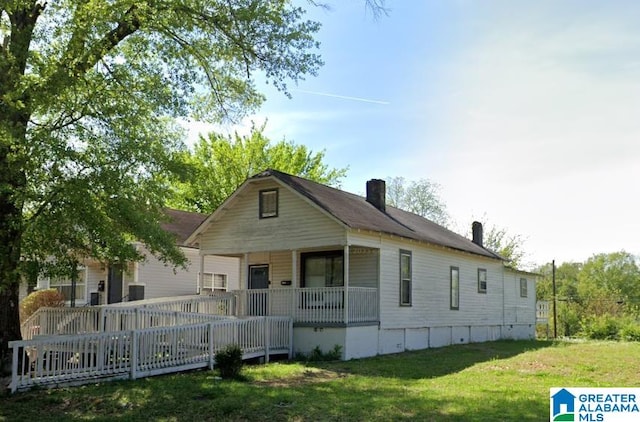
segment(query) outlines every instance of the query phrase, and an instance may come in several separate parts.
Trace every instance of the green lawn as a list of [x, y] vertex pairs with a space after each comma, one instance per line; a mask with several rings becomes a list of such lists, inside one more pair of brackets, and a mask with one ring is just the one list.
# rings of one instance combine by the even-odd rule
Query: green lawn
[[204, 420], [271, 421], [363, 420], [370, 421], [424, 420], [445, 421], [540, 421], [549, 419], [549, 387], [640, 387], [640, 343], [586, 342], [501, 341], [496, 342], [455, 346], [353, 361], [311, 364], [285, 363], [251, 366], [244, 369], [246, 381], [223, 381], [216, 378], [214, 373], [206, 371], [150, 378], [133, 382], [116, 382], [81, 387], [33, 391], [0, 398], [0, 420], [147, 420], [180, 421]]

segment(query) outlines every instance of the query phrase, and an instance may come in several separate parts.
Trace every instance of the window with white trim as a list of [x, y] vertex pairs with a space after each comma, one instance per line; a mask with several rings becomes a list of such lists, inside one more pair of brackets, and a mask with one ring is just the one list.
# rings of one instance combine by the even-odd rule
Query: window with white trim
[[454, 310], [458, 310], [459, 308], [460, 280], [459, 275], [459, 268], [451, 266], [450, 269], [450, 309]]
[[525, 278], [521, 278], [520, 281], [520, 297], [526, 298], [528, 295], [528, 286], [527, 279]]
[[400, 306], [411, 306], [412, 302], [412, 254], [410, 251], [400, 250]]
[[201, 288], [203, 292], [208, 292], [221, 291], [225, 292], [228, 291], [228, 279], [227, 274], [209, 273], [205, 272], [201, 279]]
[[269, 190], [263, 190], [259, 192], [259, 218], [270, 218], [278, 216], [278, 189], [271, 189]]
[[59, 291], [64, 297], [67, 302], [71, 301], [73, 293], [75, 292], [74, 301], [86, 302], [86, 289], [85, 268], [79, 268], [76, 270], [75, 281], [75, 290], [74, 288], [74, 284], [71, 277], [67, 276], [50, 277], [48, 280], [48, 288], [55, 289]]
[[478, 292], [481, 293], [486, 293], [487, 291], [487, 270], [485, 269], [480, 269], [479, 267], [478, 272]]

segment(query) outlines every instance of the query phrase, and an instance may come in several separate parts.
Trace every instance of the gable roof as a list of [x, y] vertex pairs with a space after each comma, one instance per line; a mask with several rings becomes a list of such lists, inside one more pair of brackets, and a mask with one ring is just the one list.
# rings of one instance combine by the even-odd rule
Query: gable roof
[[209, 215], [204, 214], [173, 209], [165, 208], [164, 212], [168, 218], [167, 221], [161, 222], [161, 226], [164, 230], [173, 234], [176, 236], [176, 243], [180, 246], [187, 246], [186, 241], [189, 237], [204, 221]]
[[353, 229], [358, 229], [394, 235], [473, 254], [493, 259], [502, 260], [504, 259], [493, 252], [474, 243], [470, 240], [418, 215], [387, 205], [385, 213], [368, 202], [366, 198], [299, 177], [271, 169], [268, 169], [248, 179], [210, 216], [188, 237], [186, 244], [194, 244], [198, 234], [205, 230], [208, 225], [212, 223], [219, 212], [228, 203], [248, 184], [261, 179], [273, 178], [309, 200], [329, 215], [347, 227]]

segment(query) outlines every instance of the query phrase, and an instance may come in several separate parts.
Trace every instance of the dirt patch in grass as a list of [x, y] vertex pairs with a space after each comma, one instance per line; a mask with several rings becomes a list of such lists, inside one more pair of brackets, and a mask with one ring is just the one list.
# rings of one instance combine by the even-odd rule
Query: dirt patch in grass
[[258, 380], [251, 383], [255, 385], [274, 387], [291, 387], [302, 386], [314, 383], [318, 383], [332, 381], [350, 376], [346, 373], [345, 373], [316, 368], [308, 368], [303, 373], [285, 378], [280, 378], [264, 380]]

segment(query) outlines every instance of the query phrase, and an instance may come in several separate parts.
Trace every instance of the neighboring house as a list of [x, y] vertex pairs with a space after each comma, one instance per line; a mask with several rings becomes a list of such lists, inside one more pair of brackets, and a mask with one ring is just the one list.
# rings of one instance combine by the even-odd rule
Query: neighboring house
[[339, 344], [346, 359], [461, 343], [488, 341], [503, 338], [533, 338], [535, 334], [535, 275], [506, 268], [501, 257], [482, 246], [482, 224], [473, 223], [474, 240], [469, 240], [417, 215], [385, 205], [385, 182], [380, 180], [368, 181], [366, 198], [273, 170], [267, 170], [245, 181], [184, 243], [199, 246], [202, 259], [214, 255], [240, 258], [240, 290], [237, 294], [239, 310], [249, 315], [291, 315], [294, 319], [294, 350], [307, 353], [317, 346], [326, 351]]
[[[197, 294], [200, 290], [204, 293], [237, 289], [239, 277], [239, 263], [238, 259], [215, 256], [207, 256], [202, 264], [197, 248], [186, 246], [184, 242], [190, 233], [208, 217], [203, 214], [169, 209], [165, 209], [170, 221], [161, 224], [165, 230], [174, 234], [177, 242], [188, 261], [185, 268], [166, 265], [147, 251], [142, 243], [136, 243], [136, 247], [147, 257], [145, 261], [132, 263], [125, 265], [108, 265], [92, 260], [85, 260], [83, 267], [78, 269], [78, 274], [75, 290], [75, 305], [80, 306], [87, 304], [106, 304], [132, 300]], [[37, 289], [56, 288], [64, 294], [68, 301], [71, 297], [72, 285], [71, 280], [42, 278], [38, 280]], [[204, 266], [203, 289], [199, 284], [201, 265]], [[21, 294], [26, 294], [26, 288], [21, 285]]]

